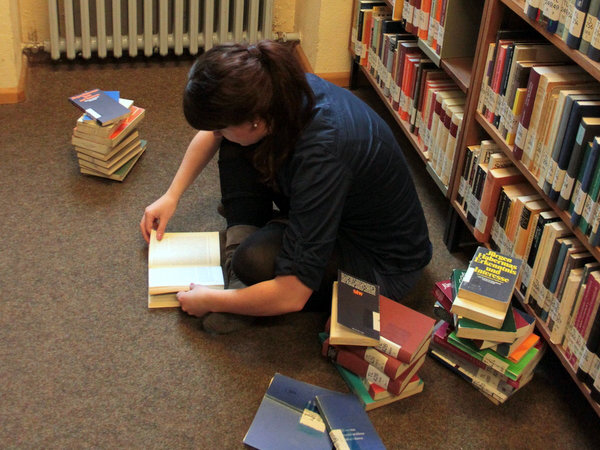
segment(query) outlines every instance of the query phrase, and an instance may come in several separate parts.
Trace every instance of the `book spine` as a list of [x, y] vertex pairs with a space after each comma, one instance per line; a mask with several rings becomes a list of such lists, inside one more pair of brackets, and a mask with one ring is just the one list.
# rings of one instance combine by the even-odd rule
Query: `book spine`
[[590, 0], [576, 0], [573, 7], [571, 19], [568, 25], [568, 33], [565, 42], [571, 48], [576, 49], [579, 47], [583, 30], [586, 15], [590, 5]]
[[537, 70], [531, 69], [527, 87], [527, 93], [524, 102], [523, 110], [517, 129], [513, 151], [514, 156], [518, 161], [522, 158], [527, 136], [527, 132], [529, 125], [540, 78], [540, 74]]

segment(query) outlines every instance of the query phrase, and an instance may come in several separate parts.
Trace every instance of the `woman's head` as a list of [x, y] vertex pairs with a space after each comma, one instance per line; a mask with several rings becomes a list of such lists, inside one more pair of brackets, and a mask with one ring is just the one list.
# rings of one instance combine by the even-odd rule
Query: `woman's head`
[[256, 124], [265, 128], [266, 139], [254, 155], [255, 166], [268, 178], [272, 180], [274, 172], [289, 155], [301, 131], [311, 118], [314, 103], [312, 91], [306, 80], [305, 73], [289, 46], [272, 41], [264, 40], [253, 45], [241, 44], [224, 44], [212, 48], [200, 56], [190, 70], [183, 100], [184, 113], [188, 123], [196, 129], [217, 131], [233, 127], [252, 127]]
[[200, 56], [190, 71], [184, 94], [184, 113], [188, 123], [196, 129], [209, 130], [216, 130], [252, 121], [258, 118], [266, 118], [269, 114], [273, 89], [269, 73], [265, 70], [261, 62], [260, 53], [256, 47], [236, 44], [225, 44], [211, 49]]

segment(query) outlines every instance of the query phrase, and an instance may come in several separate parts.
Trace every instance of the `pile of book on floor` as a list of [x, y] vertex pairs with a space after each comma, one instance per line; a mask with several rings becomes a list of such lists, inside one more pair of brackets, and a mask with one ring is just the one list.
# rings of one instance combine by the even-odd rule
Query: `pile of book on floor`
[[418, 373], [424, 362], [430, 343], [435, 320], [379, 294], [379, 286], [368, 283], [340, 271], [338, 280], [333, 286], [332, 313], [325, 331], [319, 335], [322, 346], [322, 354], [334, 364], [349, 387], [359, 399], [367, 411], [405, 398], [421, 392], [425, 384]]
[[277, 373], [272, 378], [249, 428], [243, 440], [244, 444], [253, 448], [263, 450], [276, 450], [283, 449], [290, 450], [321, 449], [325, 450], [336, 449], [363, 449], [382, 450], [386, 448], [361, 403], [354, 394], [334, 391]]
[[452, 271], [450, 279], [436, 283], [433, 289], [433, 294], [436, 300], [434, 308], [435, 316], [440, 319], [435, 327], [429, 355], [464, 378], [495, 404], [503, 403], [531, 380], [533, 373], [545, 350], [545, 344], [535, 332], [535, 318], [519, 308], [512, 305], [511, 301], [522, 263], [520, 259], [496, 252], [479, 246], [466, 270], [456, 269]]
[[120, 93], [116, 91], [105, 91], [94, 89], [69, 98], [70, 102], [85, 113], [79, 118], [74, 129], [71, 141], [76, 152], [81, 173], [121, 181], [125, 178], [145, 150], [146, 142], [141, 140], [137, 127], [144, 117], [145, 109], [134, 105], [132, 100], [120, 98]]

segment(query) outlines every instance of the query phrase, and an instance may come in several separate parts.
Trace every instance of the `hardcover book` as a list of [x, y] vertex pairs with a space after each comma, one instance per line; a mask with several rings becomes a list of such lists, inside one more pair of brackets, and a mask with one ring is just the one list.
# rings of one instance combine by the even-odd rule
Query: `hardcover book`
[[318, 394], [316, 397], [316, 404], [326, 426], [330, 437], [336, 449], [340, 450], [344, 449], [371, 450], [385, 450], [385, 447], [362, 405], [358, 399], [352, 394], [343, 394], [336, 393], [332, 394]]
[[434, 319], [381, 295], [380, 300], [381, 323], [380, 340], [376, 348], [405, 363], [411, 363], [415, 361], [421, 353], [420, 351], [424, 345], [428, 345], [435, 323]]
[[504, 321], [500, 329], [495, 328], [461, 316], [458, 320], [457, 325], [456, 336], [462, 338], [483, 340], [507, 343], [511, 343], [515, 341], [517, 328], [516, 327], [514, 313], [510, 305]]
[[457, 293], [460, 298], [478, 303], [503, 313], [507, 312], [516, 282], [522, 264], [522, 260], [508, 255], [495, 252], [484, 247], [479, 247], [471, 261]]
[[332, 444], [321, 416], [317, 410], [315, 400], [315, 396], [328, 394], [345, 395], [285, 376], [277, 373], [272, 379], [253, 420], [244, 438], [243, 443], [257, 449], [266, 450], [277, 450], [282, 448], [303, 450], [308, 448], [315, 449], [332, 449]]
[[68, 98], [69, 101], [95, 120], [103, 126], [116, 122], [128, 116], [132, 112], [109, 95], [99, 89], [93, 89]]

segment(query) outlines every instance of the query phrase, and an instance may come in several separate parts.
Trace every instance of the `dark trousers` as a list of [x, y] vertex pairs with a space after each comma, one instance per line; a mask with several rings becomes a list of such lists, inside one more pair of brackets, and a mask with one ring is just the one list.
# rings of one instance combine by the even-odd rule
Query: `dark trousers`
[[[259, 173], [252, 164], [251, 159], [254, 146], [245, 147], [223, 140], [220, 148], [218, 161], [222, 200], [227, 227], [238, 225], [252, 225], [260, 228], [243, 241], [235, 251], [231, 264], [233, 271], [244, 284], [250, 285], [275, 278], [275, 260], [281, 249], [283, 236], [286, 226], [286, 220], [289, 209], [289, 202], [287, 198], [262, 182]], [[314, 292], [304, 309], [309, 310], [326, 310], [330, 308], [333, 281], [337, 279], [337, 251], [325, 271], [320, 288]]]
[[[280, 251], [289, 208], [289, 200], [262, 182], [259, 172], [253, 167], [251, 159], [254, 146], [245, 147], [223, 140], [219, 153], [219, 171], [224, 212], [228, 227], [236, 225], [252, 225], [260, 228], [240, 244], [233, 255], [232, 268], [239, 279], [247, 286], [275, 278], [275, 260]], [[422, 270], [398, 274], [392, 277], [382, 275], [377, 269], [371, 255], [359, 250], [342, 238], [338, 238], [335, 249], [324, 272], [321, 284], [318, 290], [314, 292], [305, 308], [311, 310], [328, 310], [331, 305], [332, 284], [337, 278], [338, 269], [345, 271], [354, 276], [379, 285], [381, 294], [398, 301], [410, 290], [420, 277]]]

